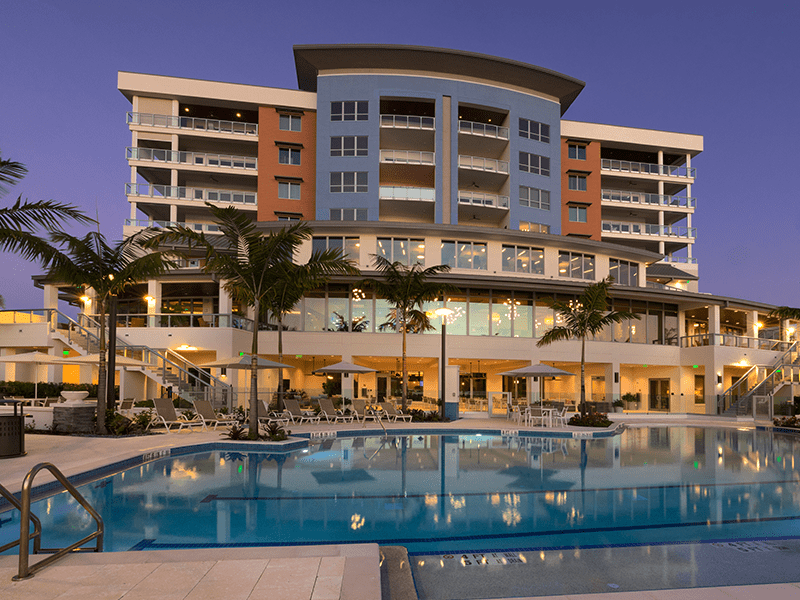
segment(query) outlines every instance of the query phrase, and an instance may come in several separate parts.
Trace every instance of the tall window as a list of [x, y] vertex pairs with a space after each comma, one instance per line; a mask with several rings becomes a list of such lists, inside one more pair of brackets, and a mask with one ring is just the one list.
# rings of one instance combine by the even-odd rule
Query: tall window
[[335, 208], [330, 210], [330, 220], [335, 221], [367, 221], [368, 211], [366, 208]]
[[521, 171], [550, 177], [550, 158], [526, 152], [519, 151], [519, 167]]
[[639, 267], [639, 263], [625, 261], [611, 258], [609, 261], [609, 275], [613, 277], [615, 282], [621, 285], [637, 287], [639, 284], [638, 279]]
[[300, 165], [300, 149], [292, 148], [279, 148], [279, 164], [294, 165]]
[[559, 251], [559, 277], [565, 277], [592, 280], [595, 278], [595, 257], [591, 255], [565, 251]]
[[571, 222], [587, 223], [587, 208], [583, 206], [570, 205], [568, 208], [569, 220]]
[[550, 129], [549, 125], [534, 121], [522, 118], [519, 118], [519, 132], [520, 136], [526, 138], [547, 143], [550, 143]]
[[441, 263], [446, 264], [454, 268], [464, 269], [487, 270], [487, 247], [485, 243], [470, 242], [464, 241], [443, 241], [441, 248]]
[[407, 266], [415, 264], [425, 265], [425, 243], [423, 239], [393, 238], [377, 238], [377, 255], [381, 256], [391, 262], [400, 262]]
[[368, 119], [368, 101], [345, 101], [341, 102], [331, 102], [331, 121], [362, 121]]
[[360, 237], [318, 236], [312, 237], [312, 252], [323, 252], [330, 249], [341, 249], [344, 258], [359, 261]]
[[524, 186], [519, 186], [519, 195], [520, 205], [545, 210], [550, 210], [550, 191]]
[[568, 186], [570, 190], [579, 191], [587, 191], [587, 178], [585, 175], [569, 174], [568, 179]]
[[293, 131], [297, 132], [301, 131], [301, 117], [298, 115], [281, 114], [279, 117], [279, 129], [285, 131]]
[[508, 245], [503, 245], [502, 250], [502, 259], [503, 271], [525, 273], [539, 274], [540, 275], [544, 274], [544, 252], [542, 248], [534, 248], [522, 246]]
[[278, 197], [281, 199], [285, 199], [300, 200], [300, 183], [292, 182], [285, 182], [281, 181], [278, 183], [279, 189]]
[[571, 159], [582, 160], [586, 160], [586, 146], [577, 144], [568, 144], [568, 157]]
[[519, 227], [520, 231], [526, 231], [536, 233], [543, 233], [550, 234], [550, 225], [532, 222], [519, 221]]
[[368, 156], [368, 136], [331, 136], [330, 155], [336, 157]]
[[330, 193], [366, 193], [368, 190], [368, 172], [330, 172]]

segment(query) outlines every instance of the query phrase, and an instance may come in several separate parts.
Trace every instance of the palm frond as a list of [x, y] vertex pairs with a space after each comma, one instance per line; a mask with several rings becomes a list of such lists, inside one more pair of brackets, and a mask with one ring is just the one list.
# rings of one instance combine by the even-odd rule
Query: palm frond
[[8, 190], [7, 185], [13, 186], [19, 181], [24, 178], [28, 171], [27, 167], [23, 164], [18, 162], [4, 159], [0, 155], [0, 197], [6, 194]]
[[7, 229], [19, 229], [34, 230], [42, 228], [52, 230], [62, 226], [66, 223], [72, 221], [82, 224], [94, 223], [95, 221], [87, 216], [75, 206], [49, 200], [45, 201], [23, 202], [20, 196], [12, 206], [0, 208], [0, 228]]
[[795, 308], [787, 306], [780, 306], [768, 312], [770, 317], [775, 317], [781, 319], [800, 320], [800, 308]]

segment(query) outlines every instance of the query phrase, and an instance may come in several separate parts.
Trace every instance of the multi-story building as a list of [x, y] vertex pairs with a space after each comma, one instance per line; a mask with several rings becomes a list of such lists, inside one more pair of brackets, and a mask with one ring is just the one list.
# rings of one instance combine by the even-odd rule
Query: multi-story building
[[[577, 374], [580, 357], [578, 341], [537, 348], [536, 342], [557, 320], [546, 298], [574, 299], [587, 284], [614, 275], [613, 306], [641, 317], [613, 327], [587, 344], [587, 386], [594, 399], [617, 399], [629, 392], [639, 398], [628, 410], [714, 413], [744, 396], [771, 394], [791, 398], [798, 373], [793, 324], [769, 318], [770, 305], [698, 292], [698, 265], [693, 253], [695, 158], [703, 149], [702, 136], [562, 120], [585, 84], [571, 77], [513, 60], [444, 49], [384, 45], [322, 46], [295, 46], [299, 90], [293, 90], [119, 72], [119, 89], [132, 104], [126, 119], [132, 138], [126, 154], [132, 177], [125, 187], [131, 210], [124, 229], [127, 236], [144, 227], [182, 223], [213, 236], [216, 226], [205, 203], [247, 210], [265, 233], [283, 226], [281, 221], [310, 220], [315, 234], [297, 258], [306, 261], [313, 249], [339, 247], [368, 275], [374, 254], [407, 264], [451, 265], [445, 278], [462, 290], [442, 301], [456, 312], [447, 329], [449, 391], [458, 388], [462, 410], [485, 409], [504, 395], [531, 395], [529, 382], [500, 375], [507, 370], [542, 360]], [[159, 394], [167, 371], [182, 383], [181, 393], [214, 393], [246, 381], [215, 369], [204, 374], [202, 364], [249, 348], [248, 308], [236, 306], [198, 258], [166, 277], [142, 283], [119, 301], [118, 334], [122, 346], [146, 352], [161, 368], [161, 375], [122, 371], [125, 395], [141, 398]], [[304, 298], [284, 323], [285, 360], [297, 368], [285, 373], [290, 387], [319, 392], [325, 379], [311, 374], [316, 368], [342, 359], [375, 368], [376, 373], [341, 380], [344, 396], [391, 397], [398, 386], [400, 338], [387, 323], [386, 301], [355, 288], [356, 279], [340, 278]], [[414, 335], [408, 346], [412, 395], [436, 398], [439, 392], [440, 336]], [[38, 345], [84, 351], [49, 318], [29, 325], [28, 344], [0, 332], [6, 354]], [[545, 395], [574, 400], [580, 387], [576, 377], [546, 381]], [[263, 353], [276, 358], [278, 337], [272, 324], [259, 333]], [[43, 281], [46, 309], [56, 309], [58, 282]], [[266, 372], [259, 383], [268, 391], [277, 387], [276, 374]]]

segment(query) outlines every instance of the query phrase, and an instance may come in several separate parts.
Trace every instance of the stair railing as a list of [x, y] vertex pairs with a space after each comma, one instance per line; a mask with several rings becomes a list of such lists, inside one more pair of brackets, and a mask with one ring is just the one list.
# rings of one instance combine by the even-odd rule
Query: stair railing
[[752, 413], [752, 396], [769, 396], [783, 382], [791, 379], [796, 372], [800, 361], [800, 355], [796, 341], [777, 359], [769, 366], [754, 365], [736, 382], [723, 393], [722, 413], [735, 405], [737, 415], [743, 416]]

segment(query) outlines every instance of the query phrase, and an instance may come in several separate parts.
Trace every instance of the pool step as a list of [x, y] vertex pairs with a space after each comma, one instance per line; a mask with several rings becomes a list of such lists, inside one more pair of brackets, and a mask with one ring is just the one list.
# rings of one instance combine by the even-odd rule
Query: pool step
[[410, 566], [407, 549], [402, 546], [381, 546], [380, 549], [381, 600], [419, 600]]

